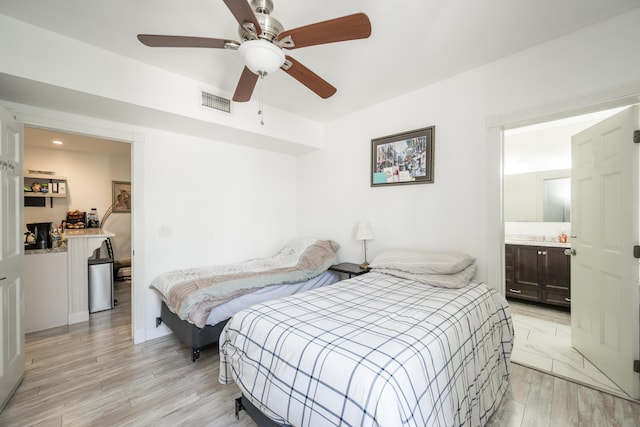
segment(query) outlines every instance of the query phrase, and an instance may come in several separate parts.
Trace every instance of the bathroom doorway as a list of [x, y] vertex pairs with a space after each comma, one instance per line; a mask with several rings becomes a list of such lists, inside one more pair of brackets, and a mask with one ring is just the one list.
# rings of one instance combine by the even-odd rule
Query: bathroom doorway
[[[538, 254], [543, 253], [550, 247], [562, 247], [563, 235], [571, 236], [570, 201], [561, 203], [560, 214], [554, 216], [548, 215], [545, 205], [551, 201], [545, 183], [571, 177], [571, 136], [576, 134], [615, 114], [624, 108], [619, 108], [504, 131], [504, 161], [503, 165], [504, 193], [504, 228], [505, 244], [527, 246], [539, 248]], [[518, 295], [519, 289], [510, 289], [507, 282], [507, 295], [512, 307], [517, 338], [512, 361], [615, 394], [626, 396], [622, 390], [571, 346], [571, 328], [570, 297], [565, 308], [546, 303], [542, 294]], [[559, 198], [567, 197], [566, 191], [561, 191]], [[566, 250], [571, 251], [569, 236]], [[537, 297], [541, 300], [532, 303]]]

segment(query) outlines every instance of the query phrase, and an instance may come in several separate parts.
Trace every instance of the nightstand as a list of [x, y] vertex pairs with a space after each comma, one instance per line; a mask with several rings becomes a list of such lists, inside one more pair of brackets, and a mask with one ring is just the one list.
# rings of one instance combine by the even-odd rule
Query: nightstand
[[332, 265], [328, 270], [337, 272], [347, 274], [349, 278], [363, 274], [369, 272], [371, 268], [361, 269], [359, 264], [351, 263], [347, 262], [343, 262], [343, 263]]

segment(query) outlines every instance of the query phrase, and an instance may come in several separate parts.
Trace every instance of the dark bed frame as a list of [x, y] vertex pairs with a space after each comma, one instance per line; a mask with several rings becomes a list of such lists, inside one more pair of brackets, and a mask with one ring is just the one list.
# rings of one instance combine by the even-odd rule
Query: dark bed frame
[[288, 424], [280, 424], [272, 420], [265, 415], [242, 394], [241, 396], [235, 399], [235, 416], [239, 421], [239, 415], [240, 411], [244, 410], [255, 423], [260, 427], [293, 427]]
[[229, 319], [220, 322], [214, 325], [206, 325], [202, 329], [191, 323], [181, 319], [167, 307], [163, 300], [161, 308], [161, 316], [156, 318], [156, 327], [160, 327], [160, 324], [165, 323], [183, 343], [192, 349], [192, 362], [195, 362], [200, 356], [200, 350], [207, 346], [218, 342], [222, 331]]

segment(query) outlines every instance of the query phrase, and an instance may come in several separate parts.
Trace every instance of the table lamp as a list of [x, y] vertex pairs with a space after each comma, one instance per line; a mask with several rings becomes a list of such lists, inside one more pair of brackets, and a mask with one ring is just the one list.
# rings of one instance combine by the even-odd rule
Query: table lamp
[[363, 242], [364, 262], [360, 266], [361, 269], [366, 269], [369, 267], [369, 263], [367, 261], [367, 252], [366, 241], [375, 238], [370, 224], [368, 221], [361, 221], [358, 225], [356, 233], [356, 240], [362, 240]]

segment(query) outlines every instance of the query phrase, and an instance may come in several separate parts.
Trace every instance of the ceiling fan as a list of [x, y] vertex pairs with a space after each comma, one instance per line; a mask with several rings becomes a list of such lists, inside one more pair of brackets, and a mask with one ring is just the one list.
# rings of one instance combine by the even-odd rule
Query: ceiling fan
[[184, 36], [140, 34], [137, 37], [140, 42], [151, 47], [173, 47], [214, 48], [239, 50], [245, 62], [245, 66], [235, 90], [233, 102], [245, 102], [250, 100], [258, 78], [275, 71], [280, 68], [321, 97], [328, 98], [336, 92], [336, 88], [290, 56], [284, 54], [283, 49], [293, 49], [329, 43], [367, 38], [371, 33], [371, 24], [366, 14], [359, 13], [312, 24], [285, 31], [283, 25], [269, 14], [273, 9], [273, 0], [223, 0], [226, 5], [240, 25], [239, 32], [242, 41], [238, 42], [234, 40]]

